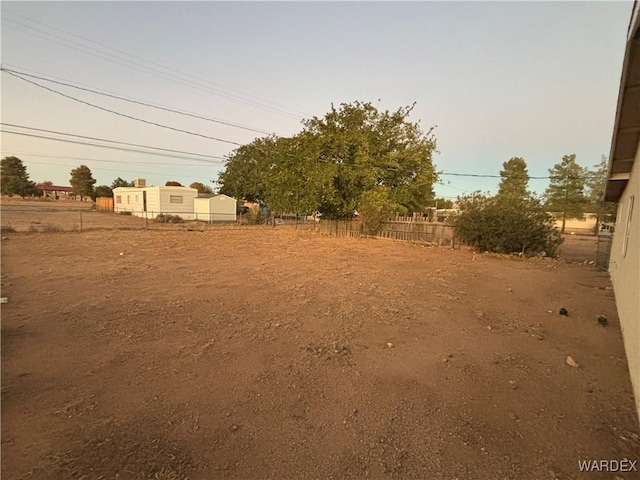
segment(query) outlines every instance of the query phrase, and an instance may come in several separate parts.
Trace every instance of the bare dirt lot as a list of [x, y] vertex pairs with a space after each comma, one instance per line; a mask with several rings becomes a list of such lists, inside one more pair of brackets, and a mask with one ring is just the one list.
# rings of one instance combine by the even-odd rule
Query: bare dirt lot
[[[323, 237], [313, 232], [279, 228], [258, 230], [164, 231], [101, 231], [4, 235], [2, 243], [2, 319], [2, 479], [257, 479], [332, 478], [509, 479], [638, 478], [636, 473], [579, 473], [580, 459], [640, 459], [639, 431], [613, 295], [607, 275], [588, 266], [547, 259], [523, 260], [382, 240]], [[604, 328], [595, 319], [603, 313], [610, 321]], [[568, 308], [569, 318], [557, 314], [559, 307]], [[580, 367], [565, 364], [570, 354]]]

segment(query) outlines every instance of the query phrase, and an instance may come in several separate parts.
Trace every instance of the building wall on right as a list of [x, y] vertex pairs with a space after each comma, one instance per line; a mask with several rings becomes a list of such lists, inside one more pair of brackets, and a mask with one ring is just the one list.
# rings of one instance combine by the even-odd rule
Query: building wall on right
[[635, 393], [636, 407], [640, 417], [640, 293], [638, 289], [640, 278], [640, 144], [639, 142], [629, 181], [619, 201], [616, 223], [616, 228], [612, 244], [609, 270], [615, 294], [617, 306], [633, 388]]

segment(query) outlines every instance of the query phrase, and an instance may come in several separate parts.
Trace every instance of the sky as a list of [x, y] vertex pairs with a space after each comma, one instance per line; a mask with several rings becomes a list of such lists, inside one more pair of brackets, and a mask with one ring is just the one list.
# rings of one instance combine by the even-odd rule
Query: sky
[[[496, 192], [499, 179], [456, 176], [446, 174], [498, 175], [504, 161], [516, 156], [525, 158], [531, 176], [542, 176], [566, 154], [576, 154], [579, 164], [590, 168], [609, 153], [626, 39], [633, 2], [61, 2], [1, 2], [1, 61], [4, 68], [208, 118], [202, 119], [151, 108], [30, 77], [23, 77], [59, 92], [112, 111], [191, 132], [184, 133], [137, 121], [65, 97], [1, 72], [1, 155], [16, 155], [24, 161], [32, 180], [69, 186], [70, 170], [82, 164], [89, 166], [99, 184], [110, 184], [116, 178], [146, 178], [148, 184], [161, 185], [171, 179], [187, 185], [198, 180], [213, 187], [225, 158], [238, 146], [270, 133], [288, 137], [300, 131], [303, 118], [322, 117], [334, 104], [367, 101], [386, 111], [417, 103], [409, 119], [419, 123], [425, 131], [434, 126], [438, 152], [433, 161], [442, 175], [435, 194], [449, 198], [479, 190]], [[178, 151], [152, 154], [94, 147], [17, 134], [8, 131], [92, 143], [104, 142], [49, 133], [57, 132]], [[547, 180], [531, 180], [529, 188], [540, 193], [547, 187]]]

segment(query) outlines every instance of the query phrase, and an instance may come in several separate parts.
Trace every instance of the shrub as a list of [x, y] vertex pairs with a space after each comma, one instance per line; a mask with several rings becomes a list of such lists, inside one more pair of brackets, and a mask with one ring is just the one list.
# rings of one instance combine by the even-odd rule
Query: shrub
[[120, 215], [124, 215], [131, 216], [132, 214], [132, 212], [130, 211], [119, 211], [118, 214]]
[[155, 221], [159, 223], [181, 223], [184, 221], [183, 220], [180, 216], [176, 215], [166, 214], [160, 214], [156, 216]]
[[399, 204], [390, 199], [388, 187], [375, 187], [367, 191], [362, 194], [358, 206], [358, 215], [363, 221], [365, 232], [370, 235], [375, 235], [379, 234], [384, 221], [389, 219], [395, 213], [406, 214], [406, 209]]
[[16, 231], [14, 227], [10, 225], [4, 225], [0, 226], [0, 233], [4, 234], [5, 233], [15, 233], [15, 231]]
[[244, 216], [244, 218], [248, 224], [255, 225], [264, 224], [266, 221], [266, 216], [265, 212], [257, 207], [250, 207]]
[[455, 233], [462, 241], [478, 250], [499, 253], [523, 253], [529, 255], [544, 254], [548, 256], [556, 256], [558, 248], [562, 241], [561, 235], [555, 227], [553, 217], [545, 211], [539, 200], [532, 197], [521, 199], [499, 199], [495, 197], [475, 196], [472, 201], [464, 202], [464, 209], [454, 220]]

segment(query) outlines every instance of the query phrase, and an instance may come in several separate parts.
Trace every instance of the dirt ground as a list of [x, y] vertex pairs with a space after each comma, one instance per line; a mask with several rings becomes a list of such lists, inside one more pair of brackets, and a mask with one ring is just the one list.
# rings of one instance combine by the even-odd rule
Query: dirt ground
[[[638, 478], [637, 473], [580, 473], [578, 461], [595, 459], [640, 460], [640, 435], [614, 300], [607, 274], [588, 266], [547, 259], [525, 260], [383, 240], [324, 237], [312, 231], [267, 228], [260, 230], [163, 231], [101, 231], [3, 235], [2, 248], [2, 326], [2, 479], [333, 479], [366, 478], [511, 479]], [[595, 320], [603, 313], [610, 322], [604, 328]], [[568, 308], [569, 317], [557, 315], [560, 307]], [[580, 367], [566, 365], [569, 354]]]

